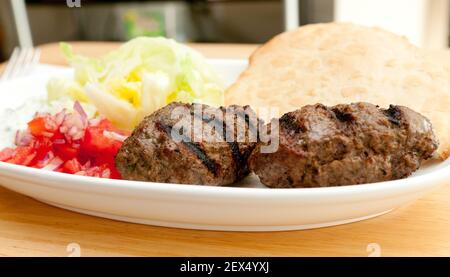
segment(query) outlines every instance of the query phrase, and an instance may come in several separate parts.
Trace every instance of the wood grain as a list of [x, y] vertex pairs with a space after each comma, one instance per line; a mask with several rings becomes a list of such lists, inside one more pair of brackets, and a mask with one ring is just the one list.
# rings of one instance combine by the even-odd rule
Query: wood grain
[[[79, 243], [82, 256], [311, 256], [368, 256], [367, 247], [369, 243], [377, 243], [381, 248], [381, 256], [450, 256], [450, 185], [438, 189], [417, 201], [383, 216], [366, 221], [334, 227], [302, 231], [257, 233], [196, 231], [147, 226], [120, 222], [83, 215], [52, 207], [16, 193], [0, 188], [0, 256], [67, 256], [66, 246], [71, 243]], [[255, 49], [255, 45], [192, 45], [207, 56], [217, 58], [246, 57]], [[116, 43], [75, 43], [75, 51], [94, 56], [118, 47]], [[43, 46], [43, 62], [57, 64], [65, 63], [55, 44]]]

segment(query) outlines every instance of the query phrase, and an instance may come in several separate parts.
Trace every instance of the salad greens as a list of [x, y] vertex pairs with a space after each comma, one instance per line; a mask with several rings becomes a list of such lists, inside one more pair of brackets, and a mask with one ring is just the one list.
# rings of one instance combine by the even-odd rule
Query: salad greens
[[171, 39], [159, 38], [140, 37], [130, 41], [119, 48], [99, 58], [90, 58], [74, 54], [71, 46], [65, 43], [61, 43], [61, 49], [75, 71], [74, 79], [52, 79], [47, 86], [49, 102], [65, 97], [69, 97], [74, 100], [94, 105], [99, 113], [113, 122], [117, 127], [131, 130], [147, 115], [173, 101], [179, 101], [189, 103], [196, 102], [216, 106], [223, 105], [223, 99], [224, 87], [221, 81], [199, 53], [188, 47], [178, 43]]

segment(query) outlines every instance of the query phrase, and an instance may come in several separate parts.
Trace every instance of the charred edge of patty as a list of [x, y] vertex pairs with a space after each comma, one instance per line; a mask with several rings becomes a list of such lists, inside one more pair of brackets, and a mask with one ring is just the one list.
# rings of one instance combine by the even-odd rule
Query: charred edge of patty
[[345, 112], [340, 110], [336, 108], [333, 108], [332, 111], [335, 115], [338, 120], [344, 122], [351, 122], [355, 120], [355, 119], [354, 115], [348, 112]]
[[[245, 158], [241, 153], [240, 151], [239, 144], [236, 142], [227, 142], [228, 145], [232, 156], [232, 158], [236, 167], [236, 175], [235, 173], [236, 178], [239, 178], [246, 169], [246, 165]], [[220, 120], [216, 118], [210, 117], [205, 117], [203, 114], [202, 116], [195, 114], [196, 117], [200, 119], [204, 122], [208, 124], [212, 121], [214, 121], [214, 124], [218, 126], [222, 126], [223, 132], [221, 135], [224, 141], [226, 141], [226, 135], [229, 131], [228, 126], [227, 126], [225, 121]]]
[[245, 163], [246, 158], [242, 155], [241, 154], [240, 149], [238, 143], [234, 142], [228, 142], [228, 144], [232, 154], [233, 160], [236, 166], [236, 175], [235, 173], [236, 178], [239, 178], [246, 170], [246, 161]]
[[[217, 177], [219, 169], [219, 167], [217, 163], [209, 157], [199, 143], [191, 142], [190, 143], [190, 138], [186, 137], [187, 136], [182, 136], [182, 144], [186, 146], [188, 150], [189, 150], [196, 155], [196, 156], [215, 177]], [[161, 122], [156, 122], [156, 127], [167, 134], [170, 139], [173, 126], [167, 125]]]
[[300, 126], [298, 123], [296, 118], [289, 113], [285, 114], [280, 118], [280, 125], [287, 129], [288, 131], [292, 131], [295, 133], [301, 133], [306, 131], [304, 126]]
[[[245, 110], [251, 106], [244, 106], [242, 111], [243, 112], [239, 111], [235, 114], [241, 118], [243, 117], [247, 125], [248, 131], [249, 133], [254, 131], [255, 133], [256, 131], [256, 139], [258, 143], [260, 140], [260, 134], [258, 130], [262, 123], [262, 121], [255, 115], [257, 114], [250, 114]], [[254, 149], [254, 147], [248, 147], [244, 153], [242, 155], [245, 162], [245, 168], [247, 171], [247, 161], [252, 153]], [[256, 120], [256, 127], [250, 119], [251, 116], [254, 116]], [[252, 135], [254, 135], [253, 132]]]
[[402, 115], [401, 111], [398, 106], [392, 105], [390, 105], [388, 109], [384, 110], [383, 111], [383, 112], [387, 117], [389, 121], [390, 122], [395, 125], [399, 126], [401, 123], [401, 119]]
[[[254, 135], [255, 135], [253, 132], [256, 132], [256, 136], [256, 140], [259, 141], [260, 139], [260, 135], [258, 131], [258, 127], [259, 128], [261, 123], [260, 119], [257, 118], [256, 115], [250, 115], [244, 110], [249, 106], [245, 106], [243, 112], [239, 111], [235, 114], [241, 118], [244, 118], [244, 120], [246, 123], [248, 130], [249, 134], [249, 136], [251, 131], [253, 136]], [[250, 116], [255, 116], [256, 120], [256, 127], [250, 119]]]

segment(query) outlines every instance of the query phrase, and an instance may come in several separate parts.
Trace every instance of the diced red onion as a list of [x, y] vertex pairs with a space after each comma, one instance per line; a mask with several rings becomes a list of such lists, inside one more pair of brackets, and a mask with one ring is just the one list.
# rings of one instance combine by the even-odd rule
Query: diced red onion
[[104, 118], [101, 116], [99, 116], [90, 120], [89, 121], [89, 125], [94, 127], [98, 125], [99, 125], [99, 124]]
[[74, 139], [75, 139], [75, 136], [79, 135], [80, 131], [78, 127], [76, 126], [72, 126], [69, 130], [68, 134]]
[[53, 133], [49, 132], [42, 132], [42, 135], [46, 137], [51, 138], [53, 135]]
[[81, 105], [78, 101], [75, 101], [74, 105], [73, 107], [75, 111], [79, 114], [84, 122], [87, 122], [88, 118], [87, 114], [86, 113]]
[[43, 117], [45, 121], [45, 126], [46, 130], [57, 130], [60, 124], [58, 124], [54, 118], [50, 115], [46, 115], [48, 116]]
[[82, 167], [83, 169], [87, 169], [91, 167], [91, 162], [89, 159]]
[[83, 138], [84, 134], [86, 128], [88, 123], [86, 119], [84, 119], [78, 114], [67, 114], [60, 128], [60, 132], [64, 134], [66, 138], [69, 142]]
[[115, 132], [104, 130], [103, 133], [104, 136], [108, 138], [116, 140], [122, 142], [128, 137]]
[[6, 161], [13, 157], [15, 154], [15, 150], [11, 148], [6, 148], [1, 151], [2, 155], [2, 158], [0, 158], [0, 161]]
[[103, 171], [101, 174], [101, 178], [110, 178], [111, 174], [110, 168], [109, 170], [108, 168], [104, 170]]
[[55, 144], [64, 144], [67, 142], [63, 139], [56, 139], [52, 142]]
[[27, 130], [23, 131], [17, 131], [16, 133], [15, 140], [15, 144], [18, 146], [29, 146], [32, 141], [33, 141], [33, 137], [31, 133]]
[[59, 130], [60, 130], [61, 133], [66, 133], [68, 131], [68, 127], [66, 126], [61, 126]]
[[46, 166], [41, 169], [45, 170], [54, 171], [58, 169], [64, 162], [63, 160], [58, 157], [56, 157], [52, 159]]
[[[35, 117], [43, 120], [45, 124], [45, 129], [39, 134], [50, 139], [43, 142], [32, 135], [29, 129], [16, 132], [15, 139], [16, 146], [28, 146], [33, 148], [33, 152], [25, 160], [24, 165], [31, 164], [36, 158], [39, 151], [47, 151], [48, 147], [59, 145], [67, 145], [74, 148], [81, 148], [81, 141], [85, 135], [86, 128], [91, 127], [98, 126], [105, 118], [101, 116], [89, 120], [87, 115], [82, 106], [79, 102], [74, 102], [74, 113], [69, 113], [64, 109], [54, 115], [47, 113], [36, 113]], [[99, 166], [94, 165], [89, 159], [81, 167], [80, 171], [74, 174], [79, 175], [106, 178], [111, 178], [112, 174], [111, 170], [107, 164]], [[57, 171], [63, 166], [65, 161], [56, 155], [50, 150], [44, 157], [40, 156], [38, 161], [33, 163], [32, 166], [50, 171]], [[111, 139], [122, 142], [128, 137], [118, 132], [104, 130], [102, 135]], [[58, 131], [65, 137], [56, 136]]]
[[38, 168], [42, 168], [46, 166], [49, 162], [50, 161], [55, 157], [53, 152], [51, 151], [49, 151], [43, 159], [37, 163]]
[[37, 152], [35, 151], [31, 152], [33, 153], [28, 154], [24, 160], [23, 160], [22, 164], [26, 166], [28, 166], [36, 156], [37, 154]]
[[72, 144], [72, 147], [76, 149], [78, 149], [82, 146], [81, 145], [77, 143], [73, 143], [75, 144]]
[[63, 109], [63, 110], [55, 115], [55, 121], [58, 125], [59, 127], [62, 124], [65, 118], [66, 114], [66, 109]]

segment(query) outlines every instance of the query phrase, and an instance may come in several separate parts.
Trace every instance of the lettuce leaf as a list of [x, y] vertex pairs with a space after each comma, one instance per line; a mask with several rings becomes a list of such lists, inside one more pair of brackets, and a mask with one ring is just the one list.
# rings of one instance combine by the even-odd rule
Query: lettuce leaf
[[222, 82], [206, 61], [202, 55], [187, 46], [180, 44], [171, 39], [159, 38], [140, 37], [132, 40], [113, 51], [99, 58], [91, 58], [74, 54], [72, 47], [68, 44], [60, 43], [61, 50], [75, 71], [73, 79], [67, 79], [51, 80], [48, 85], [48, 99], [52, 100], [62, 97], [70, 97], [75, 100], [92, 104], [97, 108], [99, 113], [104, 115], [119, 127], [132, 130], [145, 116], [174, 101], [190, 103], [194, 102], [217, 106], [223, 105], [224, 97], [224, 87]]

